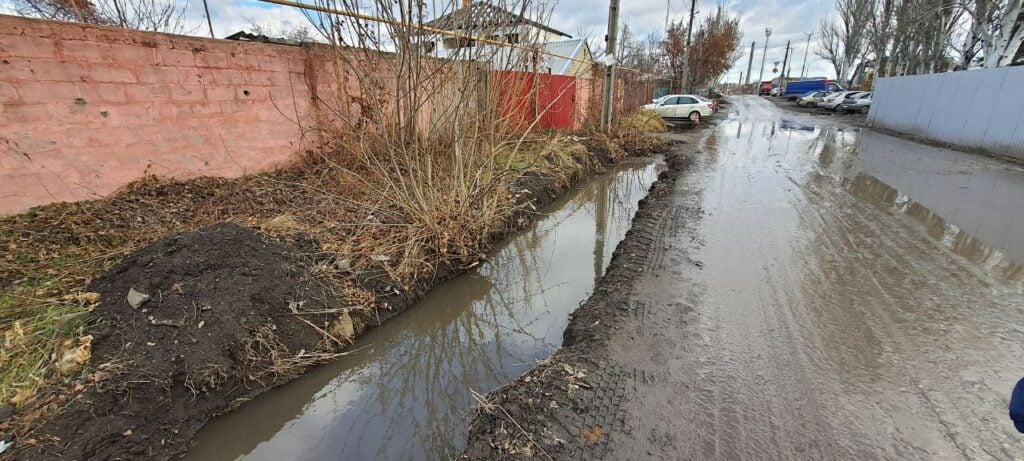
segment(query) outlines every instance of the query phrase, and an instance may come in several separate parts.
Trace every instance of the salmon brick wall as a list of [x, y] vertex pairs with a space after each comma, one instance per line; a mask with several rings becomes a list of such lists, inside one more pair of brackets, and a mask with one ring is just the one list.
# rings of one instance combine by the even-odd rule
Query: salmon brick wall
[[[270, 169], [288, 162], [306, 144], [301, 127], [312, 105], [306, 69], [325, 69], [330, 57], [302, 47], [177, 36], [71, 23], [45, 21], [0, 15], [0, 215], [16, 213], [41, 204], [97, 198], [147, 174], [185, 178], [202, 175], [230, 177]], [[336, 91], [331, 72], [323, 72], [312, 86], [323, 91]]]

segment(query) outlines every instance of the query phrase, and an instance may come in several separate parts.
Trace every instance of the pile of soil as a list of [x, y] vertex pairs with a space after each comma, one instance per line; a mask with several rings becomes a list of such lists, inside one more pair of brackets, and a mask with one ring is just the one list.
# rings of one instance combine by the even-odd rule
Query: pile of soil
[[[64, 411], [32, 435], [42, 444], [26, 457], [37, 459], [58, 453], [65, 459], [164, 458], [183, 450], [196, 431], [213, 416], [229, 410], [281, 380], [287, 380], [302, 369], [282, 367], [280, 358], [324, 349], [324, 336], [297, 318], [288, 307], [301, 303], [302, 310], [313, 311], [339, 307], [330, 294], [305, 283], [297, 255], [251, 230], [232, 224], [220, 224], [158, 240], [128, 257], [90, 285], [89, 289], [102, 295], [94, 314], [99, 319], [86, 331], [93, 336], [92, 362], [97, 370], [86, 379], [96, 384], [79, 395]], [[305, 315], [306, 320], [321, 324], [328, 320], [325, 316]], [[140, 294], [151, 298], [139, 306]]]

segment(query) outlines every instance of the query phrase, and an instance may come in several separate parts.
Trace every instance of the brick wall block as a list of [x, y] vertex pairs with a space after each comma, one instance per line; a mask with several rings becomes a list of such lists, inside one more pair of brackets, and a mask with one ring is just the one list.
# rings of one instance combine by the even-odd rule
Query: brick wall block
[[24, 67], [28, 69], [32, 76], [31, 80], [42, 81], [57, 81], [74, 82], [81, 81], [88, 78], [89, 73], [85, 64], [77, 62], [52, 60], [34, 60], [34, 61], [18, 65], [18, 67]]
[[60, 41], [61, 57], [67, 60], [97, 62], [106, 62], [111, 60], [111, 50], [110, 45], [106, 43], [86, 41]]
[[141, 66], [136, 69], [136, 75], [139, 83], [179, 83], [179, 77], [176, 69], [174, 68], [150, 66]]
[[18, 124], [39, 123], [50, 119], [50, 113], [46, 103], [23, 103], [21, 104], [4, 104], [4, 110], [3, 117], [4, 125], [9, 127]]
[[205, 89], [206, 93], [206, 99], [213, 101], [223, 101], [235, 99], [235, 87], [223, 85], [206, 85]]
[[154, 65], [157, 64], [156, 52], [154, 48], [147, 47], [134, 44], [111, 44], [110, 47], [111, 56], [114, 61], [125, 64]]
[[70, 82], [29, 82], [20, 82], [16, 84], [23, 101], [31, 103], [39, 103], [60, 102], [68, 104], [73, 104], [80, 94], [75, 84]]
[[124, 85], [113, 83], [82, 82], [76, 84], [80, 94], [86, 101], [93, 102], [121, 103], [127, 101]]
[[167, 100], [169, 97], [169, 89], [167, 84], [136, 84], [134, 85], [126, 85], [125, 90], [128, 101], [136, 101], [143, 102], [148, 101]]
[[155, 52], [156, 52], [157, 59], [160, 64], [166, 66], [182, 67], [195, 65], [195, 59], [194, 54], [191, 50], [183, 49], [169, 49], [157, 48]]
[[108, 82], [129, 83], [137, 81], [135, 76], [131, 69], [127, 67], [111, 65], [112, 64], [91, 64], [89, 67], [89, 74], [92, 79], [99, 82]]
[[202, 85], [198, 84], [170, 84], [169, 87], [171, 99], [175, 101], [195, 101], [205, 99], [205, 93]]
[[239, 85], [247, 83], [246, 72], [232, 69], [212, 69], [206, 72], [211, 75], [213, 83], [224, 85]]
[[53, 40], [45, 38], [5, 35], [0, 35], [0, 55], [7, 57], [38, 58], [57, 58], [58, 54], [57, 47]]
[[18, 103], [22, 102], [19, 94], [16, 88], [12, 84], [5, 82], [0, 81], [0, 104]]

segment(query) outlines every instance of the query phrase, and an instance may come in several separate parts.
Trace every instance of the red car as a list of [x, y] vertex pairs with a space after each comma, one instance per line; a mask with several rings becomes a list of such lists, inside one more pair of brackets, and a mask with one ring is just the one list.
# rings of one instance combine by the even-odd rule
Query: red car
[[765, 81], [760, 83], [759, 89], [758, 91], [758, 95], [769, 95], [772, 89], [773, 89], [773, 85], [771, 81]]

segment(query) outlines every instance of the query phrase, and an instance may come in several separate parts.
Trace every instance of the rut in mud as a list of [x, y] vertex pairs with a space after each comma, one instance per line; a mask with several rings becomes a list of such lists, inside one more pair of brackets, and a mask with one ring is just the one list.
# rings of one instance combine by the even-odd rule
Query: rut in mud
[[566, 332], [566, 345], [552, 359], [491, 396], [474, 419], [466, 459], [671, 459], [681, 457], [708, 459], [877, 459], [1022, 458], [1024, 447], [1006, 415], [1008, 392], [1024, 372], [1024, 329], [1024, 214], [1019, 197], [1024, 196], [1024, 170], [1020, 166], [855, 129], [834, 120], [783, 112], [760, 98], [736, 98], [734, 111], [701, 142], [690, 172], [676, 179], [674, 188], [653, 192], [595, 294], [575, 315]]

